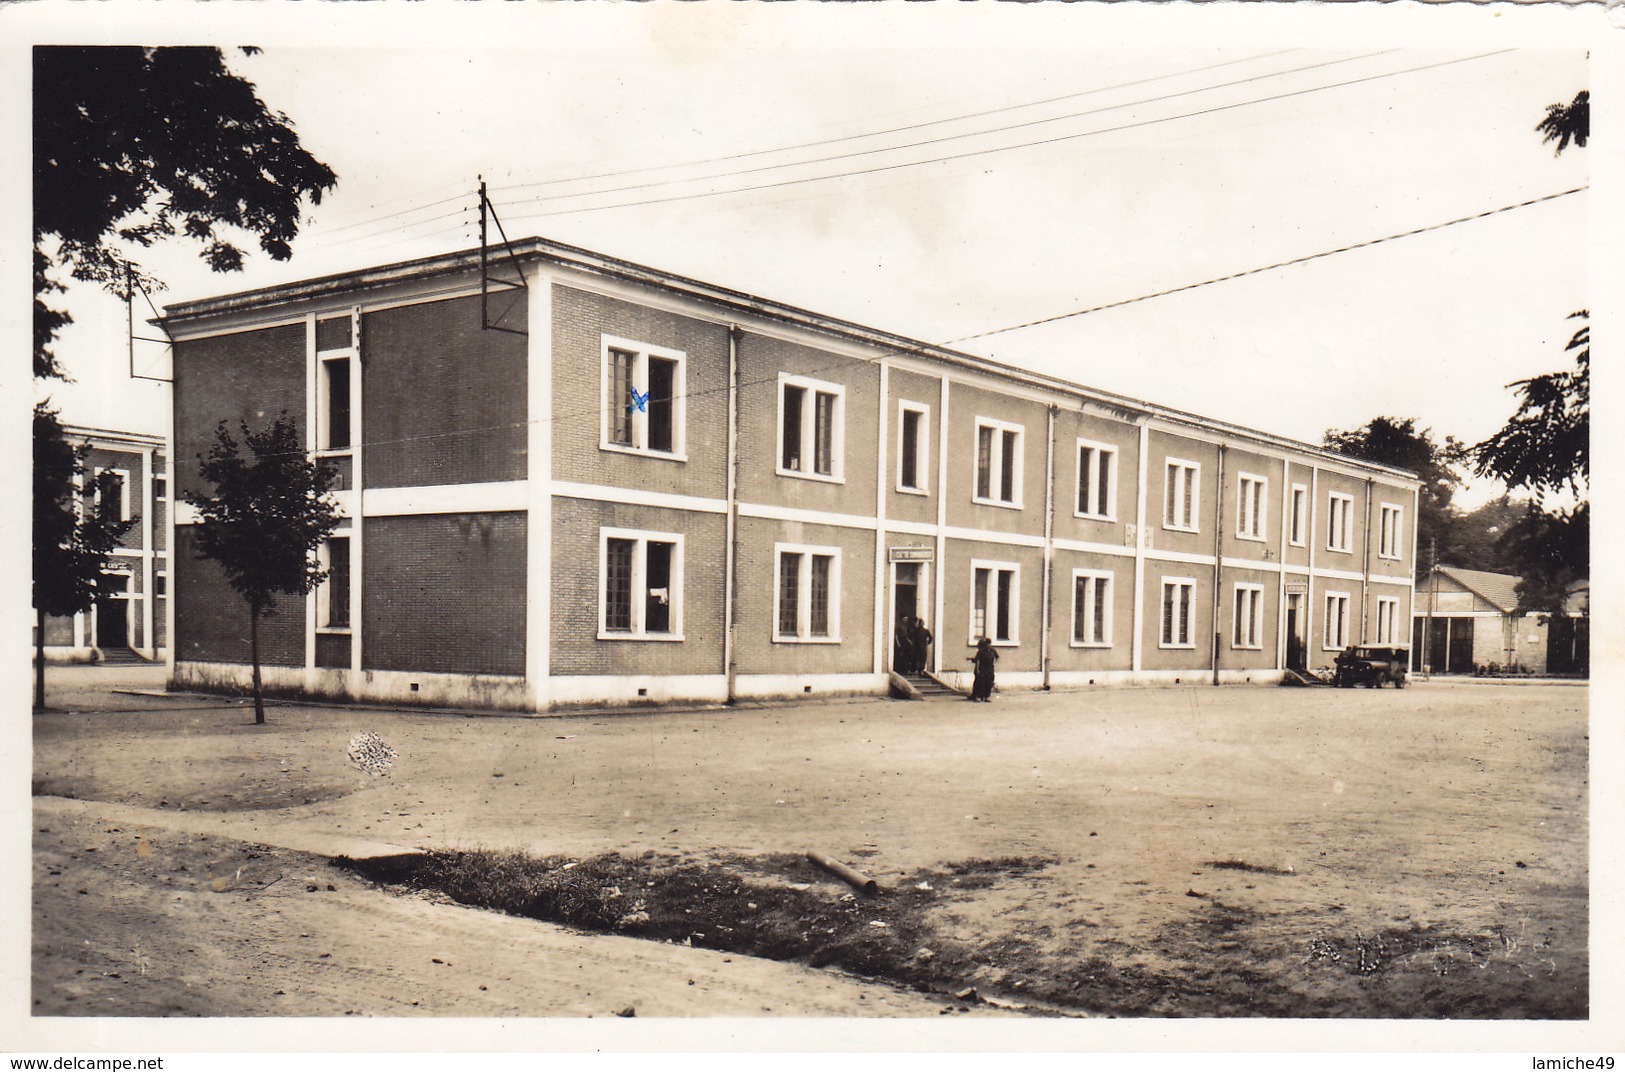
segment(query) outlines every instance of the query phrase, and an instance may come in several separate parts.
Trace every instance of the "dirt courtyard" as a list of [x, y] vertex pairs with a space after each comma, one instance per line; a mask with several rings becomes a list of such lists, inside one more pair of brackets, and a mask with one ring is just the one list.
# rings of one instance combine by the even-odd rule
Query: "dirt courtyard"
[[[313, 860], [245, 849], [244, 823], [272, 846], [303, 830], [417, 849], [520, 849], [540, 856], [653, 855], [703, 863], [828, 852], [895, 888], [930, 889], [931, 956], [957, 956], [966, 988], [1027, 1010], [1098, 1016], [1581, 1018], [1588, 1016], [1587, 689], [1575, 686], [1424, 682], [1402, 691], [1198, 687], [1003, 694], [995, 703], [851, 701], [747, 709], [509, 718], [279, 705], [255, 728], [250, 711], [218, 700], [109, 694], [92, 670], [55, 677], [51, 712], [34, 717], [35, 867], [33, 998], [35, 1014], [170, 1015], [539, 1015], [471, 980], [410, 1000], [322, 981], [335, 952], [312, 913], [319, 895], [399, 915], [403, 901]], [[719, 981], [712, 995], [655, 1015], [936, 1015], [949, 1010], [854, 986], [801, 1005], [766, 995], [744, 1008]], [[228, 943], [208, 937], [223, 911], [198, 892], [201, 872], [233, 875], [229, 892], [254, 893], [257, 874], [304, 875]], [[469, 962], [473, 909], [440, 904], [407, 929], [443, 928], [445, 940], [398, 971], [450, 977], [444, 961]], [[136, 835], [134, 825], [64, 818], [88, 800], [184, 816], [190, 833]], [[198, 985], [158, 991], [129, 979], [133, 948], [156, 975], [165, 956], [196, 955], [209, 945]], [[622, 974], [658, 969], [658, 945], [614, 936], [583, 936]], [[396, 754], [382, 777], [360, 772], [346, 750], [361, 732], [376, 733]], [[506, 944], [545, 925], [478, 912], [501, 922]], [[613, 1014], [607, 999], [562, 1006], [554, 1015]], [[793, 990], [806, 982], [773, 974], [749, 985]], [[121, 912], [107, 918], [105, 899], [116, 889]], [[278, 972], [262, 967], [273, 944]]]

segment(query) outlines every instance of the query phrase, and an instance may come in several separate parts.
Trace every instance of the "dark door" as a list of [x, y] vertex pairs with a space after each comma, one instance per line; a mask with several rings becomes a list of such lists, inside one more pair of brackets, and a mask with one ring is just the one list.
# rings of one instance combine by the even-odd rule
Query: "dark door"
[[1305, 667], [1304, 652], [1304, 642], [1300, 632], [1301, 616], [1300, 612], [1301, 598], [1299, 594], [1293, 593], [1288, 595], [1288, 605], [1286, 615], [1286, 664], [1289, 669], [1302, 671]]
[[96, 646], [103, 649], [128, 648], [128, 620], [127, 616], [128, 600], [104, 596], [97, 600], [97, 611]]
[[1450, 619], [1448, 656], [1445, 673], [1472, 673], [1474, 669], [1473, 654], [1475, 620], [1470, 618]]
[[913, 672], [923, 668], [914, 666], [915, 658], [910, 645], [911, 631], [902, 628], [904, 621], [910, 622], [918, 616], [919, 586], [919, 565], [915, 563], [898, 563], [895, 568], [893, 636], [894, 640], [892, 669], [902, 672]]

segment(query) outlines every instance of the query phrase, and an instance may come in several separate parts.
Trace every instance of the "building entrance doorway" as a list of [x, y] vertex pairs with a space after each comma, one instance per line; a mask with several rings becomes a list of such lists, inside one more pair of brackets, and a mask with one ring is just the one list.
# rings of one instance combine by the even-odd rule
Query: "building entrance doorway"
[[1286, 624], [1286, 668], [1300, 672], [1305, 669], [1305, 645], [1301, 630], [1303, 623], [1302, 605], [1303, 595], [1299, 593], [1289, 593], [1287, 597]]
[[918, 630], [924, 629], [921, 575], [921, 564], [916, 562], [895, 562], [893, 568], [892, 601], [893, 605], [892, 634], [893, 638], [891, 668], [898, 673], [918, 673], [929, 664], [929, 645], [923, 642]]
[[130, 602], [127, 596], [128, 575], [119, 573], [109, 573], [102, 576], [102, 590], [96, 602], [96, 647], [103, 649], [120, 649], [129, 647], [129, 623], [128, 618]]

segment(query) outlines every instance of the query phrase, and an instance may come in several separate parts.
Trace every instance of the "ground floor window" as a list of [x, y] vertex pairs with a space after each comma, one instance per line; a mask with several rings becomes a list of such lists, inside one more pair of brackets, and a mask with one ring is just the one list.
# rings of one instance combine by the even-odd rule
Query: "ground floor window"
[[349, 629], [351, 625], [351, 546], [349, 537], [333, 537], [327, 541], [321, 554], [321, 562], [327, 573], [318, 591], [317, 619], [319, 627], [337, 630]]
[[1166, 648], [1190, 648], [1195, 646], [1192, 637], [1192, 614], [1195, 584], [1194, 579], [1180, 578], [1165, 578], [1162, 585], [1161, 626], [1160, 646]]
[[1108, 647], [1111, 643], [1111, 592], [1112, 574], [1108, 572], [1081, 570], [1073, 570], [1073, 645]]
[[779, 642], [836, 642], [839, 638], [839, 548], [778, 544], [776, 548], [777, 565], [775, 607], [776, 622], [774, 639]]
[[1261, 585], [1239, 582], [1235, 587], [1232, 646], [1237, 649], [1260, 649], [1262, 645], [1262, 613], [1263, 589]]
[[677, 639], [681, 632], [682, 537], [676, 534], [605, 529], [601, 531], [600, 639]]
[[1381, 645], [1392, 645], [1400, 643], [1399, 618], [1399, 598], [1378, 596], [1376, 602], [1376, 644]]
[[1016, 632], [1018, 588], [1017, 581], [1019, 565], [1012, 563], [972, 561], [972, 602], [969, 641], [974, 644], [985, 636], [995, 643], [1012, 645], [1018, 642]]
[[1347, 639], [1349, 615], [1349, 597], [1347, 593], [1328, 592], [1325, 597], [1325, 616], [1323, 636], [1323, 646], [1325, 650], [1340, 650], [1347, 646]]

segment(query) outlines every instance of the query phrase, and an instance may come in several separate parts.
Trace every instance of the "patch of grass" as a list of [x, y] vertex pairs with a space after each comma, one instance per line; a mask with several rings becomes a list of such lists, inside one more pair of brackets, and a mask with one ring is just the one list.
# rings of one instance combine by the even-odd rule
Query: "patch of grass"
[[1264, 874], [1284, 876], [1297, 874], [1290, 868], [1279, 868], [1261, 865], [1257, 865], [1238, 860], [1226, 860], [1222, 861], [1208, 861], [1205, 866], [1217, 869], [1234, 870], [1257, 874]]

